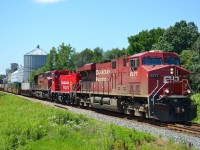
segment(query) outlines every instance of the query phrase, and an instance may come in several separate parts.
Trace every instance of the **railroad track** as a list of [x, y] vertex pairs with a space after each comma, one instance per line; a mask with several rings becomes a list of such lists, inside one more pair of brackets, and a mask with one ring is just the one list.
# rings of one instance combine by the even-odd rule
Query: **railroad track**
[[175, 130], [181, 132], [187, 133], [200, 137], [200, 124], [193, 123], [189, 122], [190, 123], [183, 123], [179, 124], [181, 123], [169, 124], [165, 124], [165, 125], [168, 129]]

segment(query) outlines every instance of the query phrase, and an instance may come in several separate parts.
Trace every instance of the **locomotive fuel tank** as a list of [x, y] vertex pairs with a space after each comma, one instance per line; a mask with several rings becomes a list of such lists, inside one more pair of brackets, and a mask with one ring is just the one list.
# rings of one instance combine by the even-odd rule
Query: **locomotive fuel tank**
[[109, 111], [122, 112], [123, 110], [122, 106], [121, 105], [121, 100], [114, 98], [104, 97], [104, 98], [97, 96], [93, 97], [90, 98], [91, 104], [91, 106], [95, 108], [109, 110]]

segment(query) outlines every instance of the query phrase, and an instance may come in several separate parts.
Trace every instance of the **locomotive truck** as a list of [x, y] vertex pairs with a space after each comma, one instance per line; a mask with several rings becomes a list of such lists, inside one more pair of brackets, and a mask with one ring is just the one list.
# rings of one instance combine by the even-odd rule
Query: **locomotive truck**
[[28, 83], [22, 83], [21, 94], [27, 95], [33, 95], [42, 98], [47, 98], [53, 101], [60, 101], [67, 104], [84, 106], [127, 114], [132, 116], [136, 116], [159, 120], [163, 122], [184, 122], [193, 120], [197, 115], [197, 106], [191, 101], [190, 96], [192, 91], [189, 85], [189, 78], [190, 74], [187, 70], [180, 66], [180, 58], [176, 53], [168, 52], [164, 52], [155, 50], [153, 51], [145, 52], [129, 56], [121, 57], [108, 62], [85, 64], [87, 65], [76, 67], [76, 73], [68, 70], [56, 71], [51, 71], [35, 76], [35, 83], [32, 87], [29, 82], [28, 86], [22, 86]]

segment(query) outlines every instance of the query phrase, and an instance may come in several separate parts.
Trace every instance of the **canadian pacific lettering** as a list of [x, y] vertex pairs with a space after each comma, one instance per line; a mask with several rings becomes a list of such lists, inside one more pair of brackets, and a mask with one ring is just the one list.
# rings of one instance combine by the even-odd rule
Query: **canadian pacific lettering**
[[96, 75], [97, 75], [110, 74], [110, 70], [96, 70]]
[[69, 86], [63, 86], [64, 91], [65, 90], [69, 90]]
[[100, 82], [103, 81], [107, 81], [107, 78], [106, 77], [102, 78], [100, 78], [96, 77], [96, 81]]
[[61, 81], [61, 84], [69, 84], [69, 81]]

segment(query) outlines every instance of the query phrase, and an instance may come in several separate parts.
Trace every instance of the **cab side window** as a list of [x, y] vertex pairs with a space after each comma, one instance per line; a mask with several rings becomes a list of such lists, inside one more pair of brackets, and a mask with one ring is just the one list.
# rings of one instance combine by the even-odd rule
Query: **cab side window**
[[134, 70], [138, 68], [139, 66], [139, 59], [132, 59], [134, 60], [130, 60], [130, 68]]
[[112, 69], [116, 69], [116, 61], [113, 61], [112, 64]]
[[125, 57], [123, 60], [123, 66], [126, 67], [127, 63], [127, 59]]

